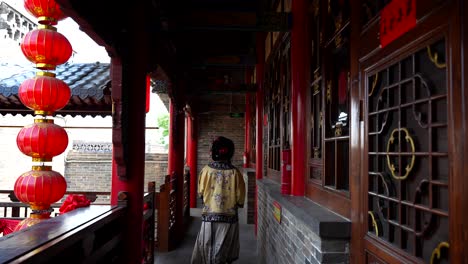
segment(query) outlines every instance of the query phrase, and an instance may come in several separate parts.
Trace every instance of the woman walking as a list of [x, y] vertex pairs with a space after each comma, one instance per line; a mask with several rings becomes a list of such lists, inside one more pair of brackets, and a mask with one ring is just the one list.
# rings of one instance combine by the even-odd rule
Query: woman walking
[[198, 187], [198, 194], [203, 199], [202, 222], [200, 231], [198, 235], [192, 255], [191, 264], [220, 264], [231, 263], [239, 258], [239, 237], [238, 208], [242, 208], [244, 203], [245, 189], [245, 184], [242, 175], [238, 169], [230, 163], [234, 153], [234, 144], [230, 139], [223, 137], [219, 137], [214, 140], [211, 149], [211, 156], [213, 161], [204, 167], [199, 174]]

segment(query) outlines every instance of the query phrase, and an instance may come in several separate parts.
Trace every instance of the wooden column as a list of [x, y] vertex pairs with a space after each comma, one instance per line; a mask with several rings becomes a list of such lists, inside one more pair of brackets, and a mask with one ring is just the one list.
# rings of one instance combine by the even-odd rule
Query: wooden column
[[128, 216], [126, 222], [127, 227], [125, 241], [125, 247], [128, 263], [134, 263], [141, 262], [142, 252], [142, 223], [144, 180], [145, 152], [145, 117], [146, 75], [144, 67], [145, 64], [143, 56], [138, 53], [124, 59], [126, 63], [122, 63], [117, 59], [112, 59], [112, 87], [114, 103], [113, 124], [113, 166], [112, 189], [112, 204], [116, 204], [117, 195], [121, 192], [126, 192], [128, 195], [128, 205], [127, 203]]
[[121, 174], [125, 174], [126, 166], [118, 166], [117, 162], [124, 165], [123, 157], [122, 136], [122, 125], [121, 121], [122, 101], [122, 64], [120, 58], [115, 57], [111, 59], [111, 66], [110, 71], [112, 83], [113, 117], [113, 129], [112, 133], [113, 141], [112, 164], [111, 194], [111, 205], [116, 206], [118, 201], [118, 193], [127, 189], [125, 182], [119, 179], [118, 169], [120, 168]]
[[[169, 131], [169, 140], [168, 163], [168, 174], [171, 175], [171, 179], [176, 175], [176, 186], [172, 186], [176, 191], [176, 232], [180, 235], [182, 235], [183, 229], [183, 188], [184, 156], [185, 142], [184, 137], [185, 133], [185, 118], [184, 113], [177, 103], [171, 97], [170, 106]], [[179, 235], [178, 238], [170, 238], [173, 239], [177, 239], [181, 237]], [[179, 86], [175, 89], [181, 89]]]
[[191, 116], [187, 116], [187, 136], [188, 146], [187, 148], [188, 164], [190, 168], [190, 208], [197, 208], [197, 183], [198, 185], [197, 176], [197, 141], [196, 120]]
[[306, 162], [304, 162], [307, 156], [307, 121], [306, 117], [307, 109], [306, 105], [307, 99], [307, 60], [308, 54], [306, 45], [307, 37], [307, 4], [305, 0], [294, 0], [292, 3], [292, 9], [293, 17], [291, 35], [291, 66], [292, 88], [291, 92], [292, 126], [292, 180], [291, 185], [292, 195], [297, 196], [303, 196], [305, 192]]
[[[263, 152], [263, 83], [264, 77], [265, 55], [265, 33], [257, 33], [256, 40], [257, 63], [256, 66], [256, 82], [257, 86], [256, 103], [256, 161], [255, 166], [256, 172], [256, 179], [263, 179], [263, 159], [264, 161]], [[254, 216], [255, 230], [255, 234], [257, 234], [258, 204], [258, 188], [256, 185], [255, 196], [255, 209]]]
[[256, 101], [256, 159], [256, 179], [263, 179], [263, 159], [264, 161], [263, 152], [263, 86], [264, 76], [265, 54], [265, 37], [264, 33], [257, 33], [256, 45], [257, 53], [256, 76], [257, 92]]
[[[250, 94], [247, 92], [245, 96], [245, 140], [244, 153], [247, 157], [247, 163], [243, 165], [247, 168], [250, 167], [250, 161], [249, 156], [251, 151], [250, 146], [251, 148], [250, 135], [251, 117], [250, 115], [251, 111], [250, 98]], [[249, 68], [246, 73], [246, 79], [245, 81], [247, 85], [251, 85], [251, 71]]]

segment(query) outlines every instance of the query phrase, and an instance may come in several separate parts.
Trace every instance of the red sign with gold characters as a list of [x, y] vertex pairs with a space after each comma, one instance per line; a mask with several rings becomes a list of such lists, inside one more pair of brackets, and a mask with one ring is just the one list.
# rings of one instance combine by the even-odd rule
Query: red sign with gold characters
[[393, 41], [416, 26], [416, 0], [393, 0], [381, 11], [380, 30], [380, 43], [382, 48], [386, 46]]

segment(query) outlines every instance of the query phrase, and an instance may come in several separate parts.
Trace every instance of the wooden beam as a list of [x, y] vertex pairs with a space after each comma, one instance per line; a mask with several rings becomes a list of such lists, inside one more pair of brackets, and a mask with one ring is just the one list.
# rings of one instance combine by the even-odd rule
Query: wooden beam
[[287, 12], [266, 12], [260, 15], [255, 12], [239, 12], [223, 11], [201, 10], [195, 10], [190, 12], [184, 22], [184, 30], [218, 30], [263, 31], [279, 31], [283, 32], [289, 30], [291, 23], [291, 14]]

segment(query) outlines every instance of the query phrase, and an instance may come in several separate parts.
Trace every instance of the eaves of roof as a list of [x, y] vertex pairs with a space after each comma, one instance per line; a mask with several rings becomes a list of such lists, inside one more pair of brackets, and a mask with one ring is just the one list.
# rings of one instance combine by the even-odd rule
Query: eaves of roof
[[[65, 64], [57, 67], [56, 73], [58, 78], [62, 80], [68, 84], [71, 90], [71, 97], [69, 103], [61, 110], [57, 111], [57, 114], [74, 116], [78, 115], [85, 116], [107, 116], [112, 114], [111, 86], [110, 71], [110, 64], [106, 63], [80, 63], [76, 64]], [[36, 71], [31, 67], [25, 67], [4, 63], [0, 63], [0, 72], [2, 72], [0, 80], [0, 114], [18, 114], [25, 115], [33, 112], [24, 106], [19, 99], [18, 94], [18, 89], [23, 81], [34, 76]]]

